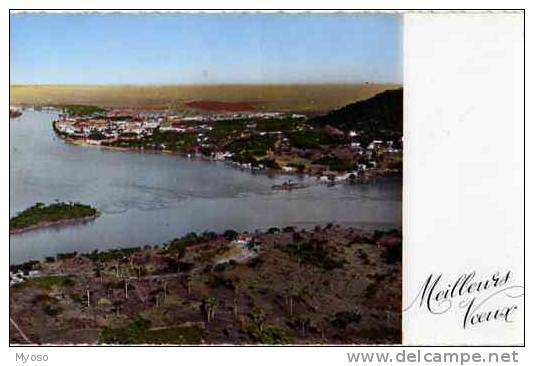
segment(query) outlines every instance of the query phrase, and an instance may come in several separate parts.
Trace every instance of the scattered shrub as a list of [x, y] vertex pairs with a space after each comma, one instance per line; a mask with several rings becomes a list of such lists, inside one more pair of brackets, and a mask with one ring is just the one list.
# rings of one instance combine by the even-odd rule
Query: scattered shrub
[[360, 322], [362, 318], [361, 314], [356, 310], [351, 311], [345, 311], [336, 313], [330, 321], [333, 327], [344, 329], [350, 324], [356, 324]]

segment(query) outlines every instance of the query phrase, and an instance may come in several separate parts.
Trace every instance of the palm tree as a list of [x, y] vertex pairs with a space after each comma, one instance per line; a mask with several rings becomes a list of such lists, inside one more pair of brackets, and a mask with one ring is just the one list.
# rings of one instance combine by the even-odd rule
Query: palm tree
[[265, 314], [261, 308], [256, 307], [254, 308], [253, 308], [250, 314], [251, 319], [258, 329], [259, 333], [263, 333], [265, 321], [266, 317]]
[[311, 322], [309, 318], [304, 317], [300, 317], [297, 319], [297, 323], [300, 325], [301, 329], [301, 333], [302, 337], [305, 337], [306, 335], [306, 330], [308, 326], [309, 326]]
[[288, 296], [289, 296], [288, 300], [289, 304], [289, 315], [292, 316], [293, 316], [294, 302], [294, 296], [295, 296], [294, 292], [290, 292]]
[[239, 302], [239, 293], [236, 286], [236, 288], [234, 291], [234, 295], [233, 304], [234, 304], [233, 308], [234, 316], [234, 320], [238, 320]]
[[128, 299], [128, 293], [129, 279], [125, 278], [124, 281], [125, 294], [125, 298]]
[[163, 280], [163, 290], [164, 300], [163, 298], [164, 303], [166, 302], [167, 294], [167, 281]]
[[114, 301], [113, 304], [115, 306], [116, 314], [117, 318], [120, 314], [120, 310], [122, 303], [123, 305], [123, 301], [122, 299], [118, 299]]
[[234, 297], [233, 301], [234, 305], [234, 319], [237, 320], [238, 320], [239, 300], [240, 288], [238, 284], [239, 279], [237, 278], [235, 279], [234, 280], [235, 285], [234, 290]]
[[90, 307], [90, 291], [89, 287], [86, 287], [86, 293], [87, 303], [87, 307]]
[[289, 315], [293, 317], [295, 301], [298, 298], [299, 292], [295, 287], [291, 286], [291, 287], [285, 290], [286, 300], [287, 305], [288, 303], [289, 311]]
[[207, 315], [207, 321], [208, 323], [214, 320], [215, 318], [215, 309], [219, 302], [218, 301], [215, 297], [214, 297], [211, 296], [206, 299]]
[[191, 296], [192, 286], [192, 279], [191, 275], [186, 275], [185, 278], [185, 283], [187, 292], [187, 296], [189, 297]]

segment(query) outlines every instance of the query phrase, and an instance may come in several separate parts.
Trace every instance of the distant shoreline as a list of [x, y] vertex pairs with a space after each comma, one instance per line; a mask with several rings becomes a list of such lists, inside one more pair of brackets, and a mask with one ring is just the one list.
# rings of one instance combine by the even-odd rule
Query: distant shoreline
[[10, 84], [11, 104], [25, 106], [43, 106], [69, 104], [90, 105], [97, 105], [108, 108], [129, 108], [137, 110], [164, 110], [168, 108], [191, 109], [183, 102], [210, 100], [225, 102], [239, 102], [246, 101], [255, 103], [257, 111], [270, 110], [304, 112], [325, 112], [359, 100], [367, 99], [385, 90], [398, 88], [403, 85], [396, 83], [361, 83], [354, 83], [279, 84], [223, 84], [133, 85], [50, 85]]
[[[230, 162], [211, 159], [205, 156], [199, 155], [189, 158], [187, 153], [171, 150], [164, 149], [134, 148], [112, 146], [96, 144], [92, 144], [79, 139], [74, 139], [65, 137], [58, 134], [61, 139], [67, 143], [74, 145], [86, 147], [99, 148], [113, 151], [132, 152], [142, 153], [161, 154], [171, 155], [189, 159], [190, 160], [195, 160], [207, 162], [220, 162], [232, 165]], [[279, 175], [310, 178], [317, 178], [317, 176], [305, 173], [300, 173], [296, 171], [284, 171], [279, 169], [267, 168], [254, 170], [254, 172], [272, 175]], [[369, 178], [372, 181], [382, 177], [383, 178], [398, 176], [402, 176], [402, 172], [392, 172], [385, 174], [380, 174], [376, 173]], [[246, 169], [236, 165], [232, 167], [242, 170]], [[338, 176], [342, 176], [344, 174], [339, 172]], [[365, 184], [360, 182], [354, 184]], [[340, 182], [332, 182], [336, 184]]]
[[[230, 161], [211, 159], [210, 158], [202, 155], [195, 155], [173, 150], [164, 149], [138, 148], [134, 148], [113, 146], [96, 144], [92, 144], [79, 139], [75, 139], [64, 137], [60, 135], [59, 136], [62, 140], [69, 144], [86, 147], [97, 148], [114, 151], [131, 152], [142, 153], [171, 155], [190, 160], [196, 160], [206, 162], [215, 162], [224, 163], [228, 165], [232, 165]], [[274, 175], [297, 176], [306, 177], [310, 178], [315, 176], [309, 174], [294, 172], [288, 172], [277, 169], [267, 168], [254, 170], [254, 172]], [[245, 169], [236, 165], [235, 168], [243, 170]], [[193, 155], [190, 157], [187, 155]]]

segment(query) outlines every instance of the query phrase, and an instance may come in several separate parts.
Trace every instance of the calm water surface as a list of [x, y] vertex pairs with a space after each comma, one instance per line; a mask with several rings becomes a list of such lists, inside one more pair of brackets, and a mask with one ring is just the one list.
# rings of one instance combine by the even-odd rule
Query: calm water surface
[[192, 231], [200, 232], [206, 230], [222, 231], [229, 228], [240, 230], [266, 229], [272, 226], [296, 225], [306, 227], [333, 222], [365, 229], [401, 227], [401, 180], [390, 180], [371, 185], [359, 186], [340, 185], [333, 187], [314, 185], [306, 189], [291, 191], [272, 191], [271, 186], [289, 179], [283, 176], [270, 177], [265, 174], [255, 174], [230, 167], [225, 164], [187, 159], [166, 154], [113, 151], [94, 147], [85, 147], [68, 144], [56, 137], [51, 127], [55, 113], [26, 111], [20, 118], [10, 120], [10, 217], [37, 202], [77, 201], [97, 207], [103, 214], [96, 220], [87, 224], [42, 229], [10, 236], [10, 262], [15, 263], [68, 251], [88, 252], [97, 249], [148, 244], [158, 244]]

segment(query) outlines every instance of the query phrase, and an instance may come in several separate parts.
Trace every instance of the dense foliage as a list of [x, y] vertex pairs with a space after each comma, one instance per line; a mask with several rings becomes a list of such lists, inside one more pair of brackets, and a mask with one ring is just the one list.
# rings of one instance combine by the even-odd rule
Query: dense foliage
[[317, 266], [325, 270], [331, 270], [343, 267], [344, 261], [332, 257], [325, 248], [325, 241], [312, 240], [311, 241], [302, 243], [298, 242], [286, 245], [282, 250], [293, 256], [297, 257], [301, 261], [306, 264]]
[[344, 160], [334, 156], [325, 156], [312, 162], [315, 164], [326, 165], [332, 171], [348, 171], [354, 168], [354, 163], [349, 160]]
[[36, 204], [21, 212], [14, 217], [10, 219], [10, 229], [22, 229], [42, 223], [46, 223], [55, 222], [67, 219], [79, 219], [94, 216], [99, 212], [96, 209], [90, 206], [79, 203], [57, 203], [46, 205], [44, 203], [38, 202]]
[[155, 129], [152, 135], [143, 137], [138, 139], [122, 139], [109, 143], [103, 143], [106, 145], [129, 148], [161, 149], [175, 151], [187, 150], [193, 147], [197, 142], [196, 135], [191, 133], [184, 133], [162, 132], [157, 129]]
[[98, 113], [102, 113], [106, 110], [97, 106], [89, 105], [64, 105], [60, 107], [62, 108], [64, 113], [70, 116], [78, 116], [93, 115]]
[[288, 134], [288, 138], [293, 146], [300, 149], [319, 149], [323, 145], [330, 145], [338, 143], [338, 140], [330, 135], [321, 131], [309, 130], [305, 130], [301, 131], [296, 131]]
[[43, 276], [41, 277], [35, 277], [28, 279], [22, 283], [16, 285], [12, 288], [19, 289], [29, 287], [33, 287], [46, 289], [50, 289], [54, 287], [70, 287], [75, 285], [75, 281], [74, 277], [70, 276]]
[[279, 327], [272, 326], [266, 323], [266, 316], [262, 309], [256, 307], [248, 314], [249, 320], [249, 324], [246, 331], [253, 341], [260, 344], [287, 344], [291, 343], [292, 339], [291, 333], [288, 329]]
[[353, 103], [320, 117], [315, 118], [309, 121], [313, 125], [322, 127], [328, 125], [345, 130], [353, 130], [358, 131], [375, 139], [397, 139], [402, 136], [403, 122], [403, 88], [392, 90], [388, 90], [377, 95], [369, 99]]
[[275, 144], [277, 140], [277, 137], [269, 135], [253, 135], [246, 138], [239, 139], [227, 145], [227, 150], [237, 155], [244, 155], [261, 156], [265, 155], [268, 149], [273, 149]]
[[330, 321], [333, 326], [337, 328], [345, 328], [350, 324], [356, 324], [360, 322], [362, 318], [362, 316], [358, 311], [354, 310], [352, 311], [348, 311], [340, 312], [336, 313], [332, 319]]
[[201, 235], [191, 232], [180, 238], [176, 238], [172, 240], [166, 244], [167, 250], [170, 252], [182, 252], [188, 246], [197, 244], [205, 242], [212, 239], [216, 238], [216, 234], [212, 232], [206, 232], [199, 234]]
[[382, 255], [383, 259], [389, 264], [393, 264], [402, 262], [402, 244], [398, 245], [397, 245], [386, 247], [384, 252]]
[[289, 118], [282, 118], [276, 119], [272, 118], [274, 119], [258, 120], [256, 130], [262, 132], [274, 132], [278, 131], [283, 132], [291, 131], [295, 130], [298, 126], [301, 119]]
[[[115, 260], [119, 260], [130, 256], [134, 253], [141, 251], [141, 247], [129, 247], [125, 248], [114, 248], [103, 251], [95, 250], [89, 253], [81, 255], [90, 259], [94, 262], [103, 262]], [[58, 259], [61, 259], [59, 253], [58, 255]]]
[[124, 327], [114, 328], [104, 328], [99, 337], [99, 343], [104, 344], [200, 344], [202, 337], [202, 329], [197, 326], [179, 326], [160, 329], [150, 329], [150, 321], [139, 316], [132, 322]]

